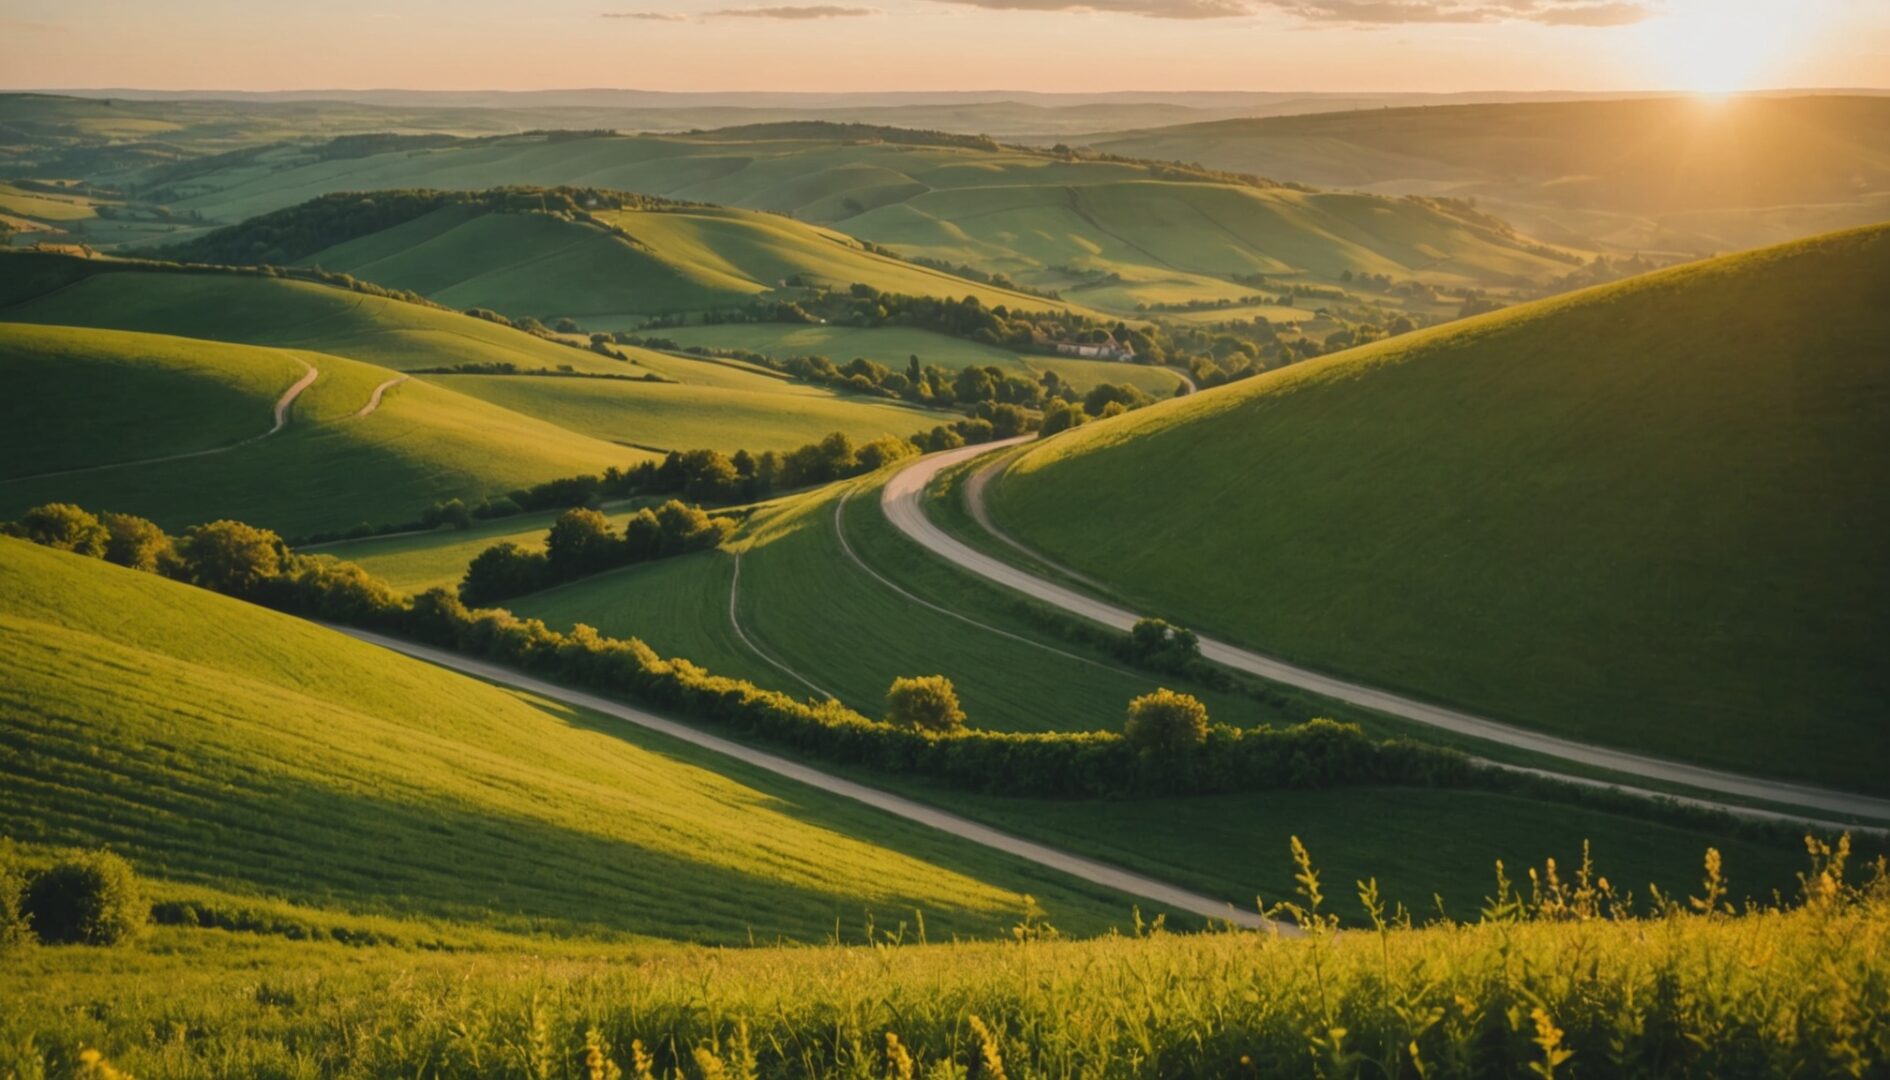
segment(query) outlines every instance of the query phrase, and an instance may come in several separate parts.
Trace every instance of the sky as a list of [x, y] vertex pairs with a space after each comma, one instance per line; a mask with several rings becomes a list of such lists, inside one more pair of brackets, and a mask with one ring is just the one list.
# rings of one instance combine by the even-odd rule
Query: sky
[[287, 89], [540, 89], [594, 87], [703, 91], [1029, 90], [1091, 92], [1113, 90], [1414, 91], [1501, 90], [1694, 90], [1890, 86], [1890, 0], [832, 0], [0, 0], [0, 85], [8, 88]]

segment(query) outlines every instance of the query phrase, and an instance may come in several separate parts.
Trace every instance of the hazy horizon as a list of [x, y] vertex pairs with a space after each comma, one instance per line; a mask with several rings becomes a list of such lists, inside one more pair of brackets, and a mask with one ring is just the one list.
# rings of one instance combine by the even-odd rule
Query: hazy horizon
[[[0, 26], [17, 44], [4, 80], [8, 90], [111, 89], [213, 93], [362, 93], [370, 90], [519, 92], [634, 87], [648, 93], [1307, 93], [1605, 93], [1882, 88], [1890, 84], [1890, 7], [1858, 0], [1714, 2], [1697, 0], [865, 0], [846, 4], [733, 4], [710, 0], [550, 0], [524, 15], [491, 0], [420, 0], [400, 7], [346, 0], [317, 9], [193, 0], [172, 4], [59, 5], [42, 0], [10, 0], [0, 7]], [[808, 63], [813, 48], [835, 62]]]

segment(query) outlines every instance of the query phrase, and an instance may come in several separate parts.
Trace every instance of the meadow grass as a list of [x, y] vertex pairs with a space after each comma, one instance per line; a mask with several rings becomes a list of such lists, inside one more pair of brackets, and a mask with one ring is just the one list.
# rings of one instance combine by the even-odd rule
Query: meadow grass
[[0, 978], [16, 1005], [0, 1023], [0, 1064], [20, 1076], [61, 1075], [89, 1051], [146, 1080], [180, 1077], [392, 1076], [685, 1077], [1371, 1077], [1880, 1075], [1890, 1057], [1890, 901], [1882, 888], [1825, 890], [1814, 873], [1814, 904], [1788, 912], [1686, 915], [1627, 922], [1596, 916], [1596, 897], [1565, 879], [1536, 904], [1512, 898], [1479, 924], [1330, 934], [1318, 918], [1335, 907], [1368, 908], [1346, 885], [1308, 875], [1300, 902], [1313, 933], [1297, 940], [1256, 932], [872, 947], [623, 953], [598, 958], [434, 953], [297, 944], [205, 931], [161, 931], [145, 946], [28, 950]]
[[[40, 503], [63, 501], [149, 517], [172, 530], [227, 517], [295, 534], [414, 520], [430, 502], [457, 497], [471, 502], [543, 481], [648, 460], [650, 453], [590, 438], [417, 379], [393, 387], [373, 414], [357, 416], [378, 386], [397, 376], [394, 372], [337, 356], [297, 350], [294, 356], [316, 367], [321, 375], [295, 401], [285, 430], [215, 455], [0, 483], [0, 514], [11, 516]], [[258, 435], [270, 427], [277, 374], [288, 366], [283, 350], [198, 343], [167, 336], [58, 327], [5, 325], [4, 400], [38, 403], [12, 433], [36, 465], [60, 468], [148, 458], [230, 428], [229, 390], [204, 390], [206, 365], [230, 372], [267, 372], [273, 392], [253, 393], [243, 430]], [[183, 436], [207, 399], [209, 421], [201, 435]], [[119, 372], [131, 372], [121, 388], [94, 394], [91, 385], [116, 386]], [[75, 425], [95, 441], [90, 447], [72, 433]], [[146, 431], [156, 440], [153, 453], [144, 452]], [[44, 398], [24, 397], [51, 388], [61, 390]]]
[[[1890, 735], [1879, 714], [1890, 689], [1879, 655], [1889, 637], [1890, 583], [1873, 543], [1890, 525], [1881, 469], [1890, 456], [1879, 396], [1859, 391], [1879, 377], [1889, 300], [1881, 270], [1890, 230], [1877, 228], [1699, 264], [1302, 364], [1043, 442], [992, 487], [997, 524], [1053, 559], [1107, 582], [1138, 607], [1288, 659], [1565, 734], [1748, 771], [1882, 792]], [[1116, 508], [1107, 529], [1094, 526], [1098, 505]]]
[[109, 844], [172, 895], [227, 913], [281, 901], [346, 917], [410, 918], [509, 933], [598, 938], [662, 937], [714, 942], [828, 939], [838, 926], [854, 935], [875, 915], [885, 927], [922, 917], [940, 934], [1002, 934], [1029, 911], [1026, 894], [1076, 933], [1127, 924], [1130, 900], [607, 718], [447, 672], [289, 617], [162, 579], [8, 539], [0, 541], [0, 654], [7, 799], [0, 803], [0, 833], [36, 850]]

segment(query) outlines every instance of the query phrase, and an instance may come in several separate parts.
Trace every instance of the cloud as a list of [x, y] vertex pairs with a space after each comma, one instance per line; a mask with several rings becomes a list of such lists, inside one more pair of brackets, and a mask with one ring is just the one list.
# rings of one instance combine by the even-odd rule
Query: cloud
[[1486, 23], [1508, 21], [1527, 21], [1560, 26], [1618, 26], [1640, 21], [1652, 14], [1647, 6], [1637, 0], [1401, 0], [1257, 0], [1264, 6], [1288, 12], [1308, 21], [1366, 25], [1429, 23]]
[[936, 0], [940, 2], [1000, 10], [1121, 13], [1153, 18], [1196, 20], [1246, 16], [1278, 10], [1310, 22], [1365, 26], [1425, 23], [1479, 23], [1525, 21], [1564, 26], [1616, 26], [1640, 21], [1651, 13], [1640, 0]]
[[737, 9], [725, 9], [706, 13], [706, 18], [759, 18], [785, 20], [804, 20], [871, 16], [879, 13], [876, 9], [827, 5], [808, 6], [783, 6]]
[[833, 18], [869, 16], [879, 14], [877, 9], [828, 5], [784, 6], [721, 9], [701, 13], [695, 16], [679, 13], [650, 11], [604, 12], [604, 18], [664, 22], [684, 22], [692, 19], [749, 18], [785, 20], [813, 20]]

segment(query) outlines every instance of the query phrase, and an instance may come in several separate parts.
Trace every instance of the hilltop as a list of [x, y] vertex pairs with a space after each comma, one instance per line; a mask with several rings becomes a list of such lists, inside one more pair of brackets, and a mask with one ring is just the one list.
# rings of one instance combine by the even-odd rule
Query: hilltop
[[1105, 581], [1139, 607], [1312, 667], [1555, 731], [1696, 761], [1874, 791], [1886, 790], [1877, 763], [1890, 749], [1880, 707], [1890, 690], [1877, 657], [1890, 637], [1890, 579], [1875, 548], [1890, 521], [1890, 423], [1882, 342], [1890, 332], [1890, 227], [1876, 227], [1693, 265], [1359, 348], [1077, 430], [1036, 445], [995, 486], [992, 509], [1000, 527], [1063, 564]]
[[1745, 96], [1725, 101], [1678, 98], [1584, 102], [1454, 105], [1221, 121], [1090, 137], [1098, 149], [1133, 156], [1201, 162], [1211, 167], [1293, 177], [1310, 183], [1394, 194], [1446, 195], [1472, 199], [1544, 237], [1605, 243], [1618, 249], [1678, 250], [1701, 254], [1764, 244], [1890, 218], [1890, 97], [1829, 95], [1806, 97]]

